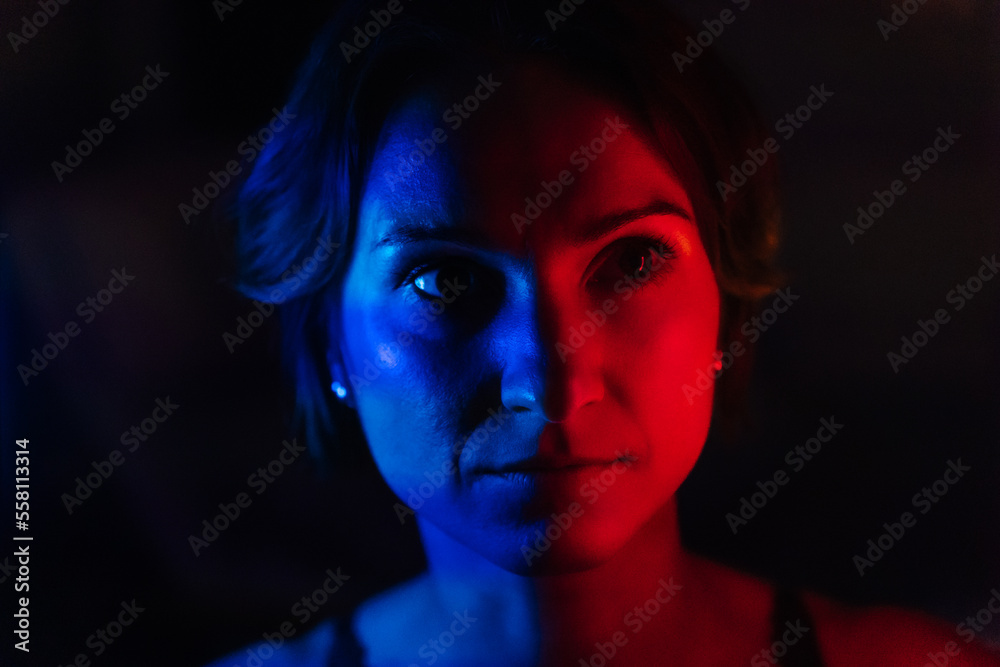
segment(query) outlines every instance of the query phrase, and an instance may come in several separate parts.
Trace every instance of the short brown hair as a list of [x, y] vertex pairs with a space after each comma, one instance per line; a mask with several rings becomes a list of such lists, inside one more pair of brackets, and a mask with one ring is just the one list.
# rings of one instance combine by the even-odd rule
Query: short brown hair
[[[691, 33], [659, 2], [647, 0], [582, 0], [568, 17], [561, 14], [557, 0], [470, 2], [422, 0], [406, 2], [363, 48], [345, 49], [355, 37], [355, 28], [373, 20], [369, 3], [349, 1], [320, 34], [299, 73], [287, 109], [296, 116], [291, 128], [266, 145], [239, 194], [234, 210], [235, 286], [247, 296], [270, 302], [278, 289], [285, 366], [295, 387], [295, 420], [314, 451], [356, 416], [330, 398], [327, 356], [331, 318], [335, 316], [335, 289], [343, 277], [355, 232], [358, 204], [379, 132], [389, 110], [406, 96], [416, 81], [467, 72], [474, 76], [513, 58], [545, 55], [584, 83], [615, 96], [632, 111], [672, 165], [692, 201], [703, 243], [712, 264], [721, 295], [720, 345], [729, 346], [758, 300], [779, 285], [775, 263], [779, 223], [774, 159], [769, 160], [738, 190], [723, 194], [717, 184], [727, 181], [732, 166], [745, 161], [748, 149], [759, 149], [768, 136], [741, 84], [709, 49], [690, 62], [674, 61]], [[716, 415], [731, 417], [743, 400], [751, 355], [746, 353], [718, 379]], [[292, 287], [287, 271], [312, 252], [319, 238], [340, 244], [338, 254]]]

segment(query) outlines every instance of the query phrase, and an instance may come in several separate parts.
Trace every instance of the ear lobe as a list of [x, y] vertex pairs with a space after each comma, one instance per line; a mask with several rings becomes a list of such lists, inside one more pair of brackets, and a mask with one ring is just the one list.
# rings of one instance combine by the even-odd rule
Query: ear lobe
[[338, 350], [331, 348], [328, 352], [327, 357], [328, 365], [331, 381], [330, 390], [334, 398], [345, 405], [353, 409], [357, 408], [356, 407], [348, 376]]

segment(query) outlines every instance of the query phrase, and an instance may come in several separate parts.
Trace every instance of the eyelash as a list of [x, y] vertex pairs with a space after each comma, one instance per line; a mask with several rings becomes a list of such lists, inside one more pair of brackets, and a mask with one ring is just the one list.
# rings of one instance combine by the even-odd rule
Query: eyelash
[[412, 284], [421, 275], [435, 269], [441, 269], [453, 264], [474, 265], [475, 262], [454, 256], [446, 255], [422, 261], [415, 266], [407, 270], [401, 271], [394, 279], [395, 289]]
[[[633, 275], [636, 291], [663, 280], [672, 270], [671, 261], [677, 258], [676, 248], [668, 238], [656, 235], [638, 235], [617, 239], [602, 251], [595, 259], [597, 263], [593, 270], [587, 274], [586, 283], [592, 286], [600, 284], [594, 277], [611, 262], [621, 258], [625, 252], [638, 250], [641, 257], [645, 258], [651, 252], [660, 257], [665, 264], [662, 268], [654, 266], [648, 270], [648, 278], [640, 282], [638, 277]], [[615, 278], [614, 285], [619, 284], [626, 272], [622, 270], [621, 275], [613, 273]], [[612, 284], [604, 286], [613, 288]]]
[[[590, 285], [594, 284], [594, 275], [604, 267], [608, 261], [613, 261], [614, 257], [612, 253], [618, 248], [621, 252], [640, 249], [644, 258], [652, 250], [668, 264], [661, 268], [650, 271], [650, 278], [634, 288], [640, 290], [663, 279], [672, 270], [669, 262], [677, 257], [675, 246], [668, 238], [657, 235], [638, 235], [616, 239], [598, 254], [593, 261], [599, 261], [593, 270], [588, 273], [584, 284]], [[473, 268], [478, 264], [474, 261], [452, 255], [445, 255], [431, 258], [420, 262], [408, 270], [401, 271], [394, 279], [395, 287], [412, 286], [417, 278], [431, 270], [440, 269], [456, 264], [467, 266], [472, 273], [482, 275], [482, 271], [477, 271]], [[432, 302], [435, 298], [414, 287], [414, 292], [422, 299]]]

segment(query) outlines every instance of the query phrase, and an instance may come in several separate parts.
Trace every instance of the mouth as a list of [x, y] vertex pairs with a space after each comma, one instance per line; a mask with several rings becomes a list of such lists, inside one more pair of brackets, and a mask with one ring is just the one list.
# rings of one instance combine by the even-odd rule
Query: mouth
[[492, 468], [484, 468], [478, 471], [482, 474], [506, 477], [541, 476], [553, 476], [570, 474], [588, 470], [593, 470], [607, 468], [619, 462], [629, 466], [636, 461], [636, 456], [627, 453], [611, 458], [574, 458], [542, 456], [533, 457]]

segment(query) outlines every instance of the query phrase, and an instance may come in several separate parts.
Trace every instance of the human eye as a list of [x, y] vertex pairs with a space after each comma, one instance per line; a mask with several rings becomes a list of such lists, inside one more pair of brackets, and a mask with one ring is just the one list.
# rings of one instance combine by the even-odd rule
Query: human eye
[[465, 304], [480, 303], [489, 300], [499, 292], [501, 281], [496, 273], [472, 260], [456, 257], [445, 257], [424, 262], [412, 268], [401, 282], [401, 286], [408, 286], [416, 296], [425, 301], [441, 300], [448, 304], [458, 301]]
[[454, 261], [446, 261], [435, 266], [419, 268], [411, 275], [410, 283], [418, 296], [430, 300], [462, 296], [477, 290], [480, 279], [476, 274], [475, 270], [464, 262]]
[[655, 283], [665, 278], [670, 272], [677, 255], [672, 244], [666, 238], [650, 236], [633, 236], [615, 240], [599, 253], [592, 264], [587, 281], [588, 289], [609, 290], [627, 280], [639, 288]]
[[486, 324], [495, 314], [503, 299], [504, 285], [502, 272], [467, 258], [451, 256], [422, 262], [413, 267], [399, 285], [405, 292], [411, 306], [423, 312], [425, 319], [432, 322], [440, 318], [440, 325], [447, 327], [456, 326], [462, 329], [477, 330]]

